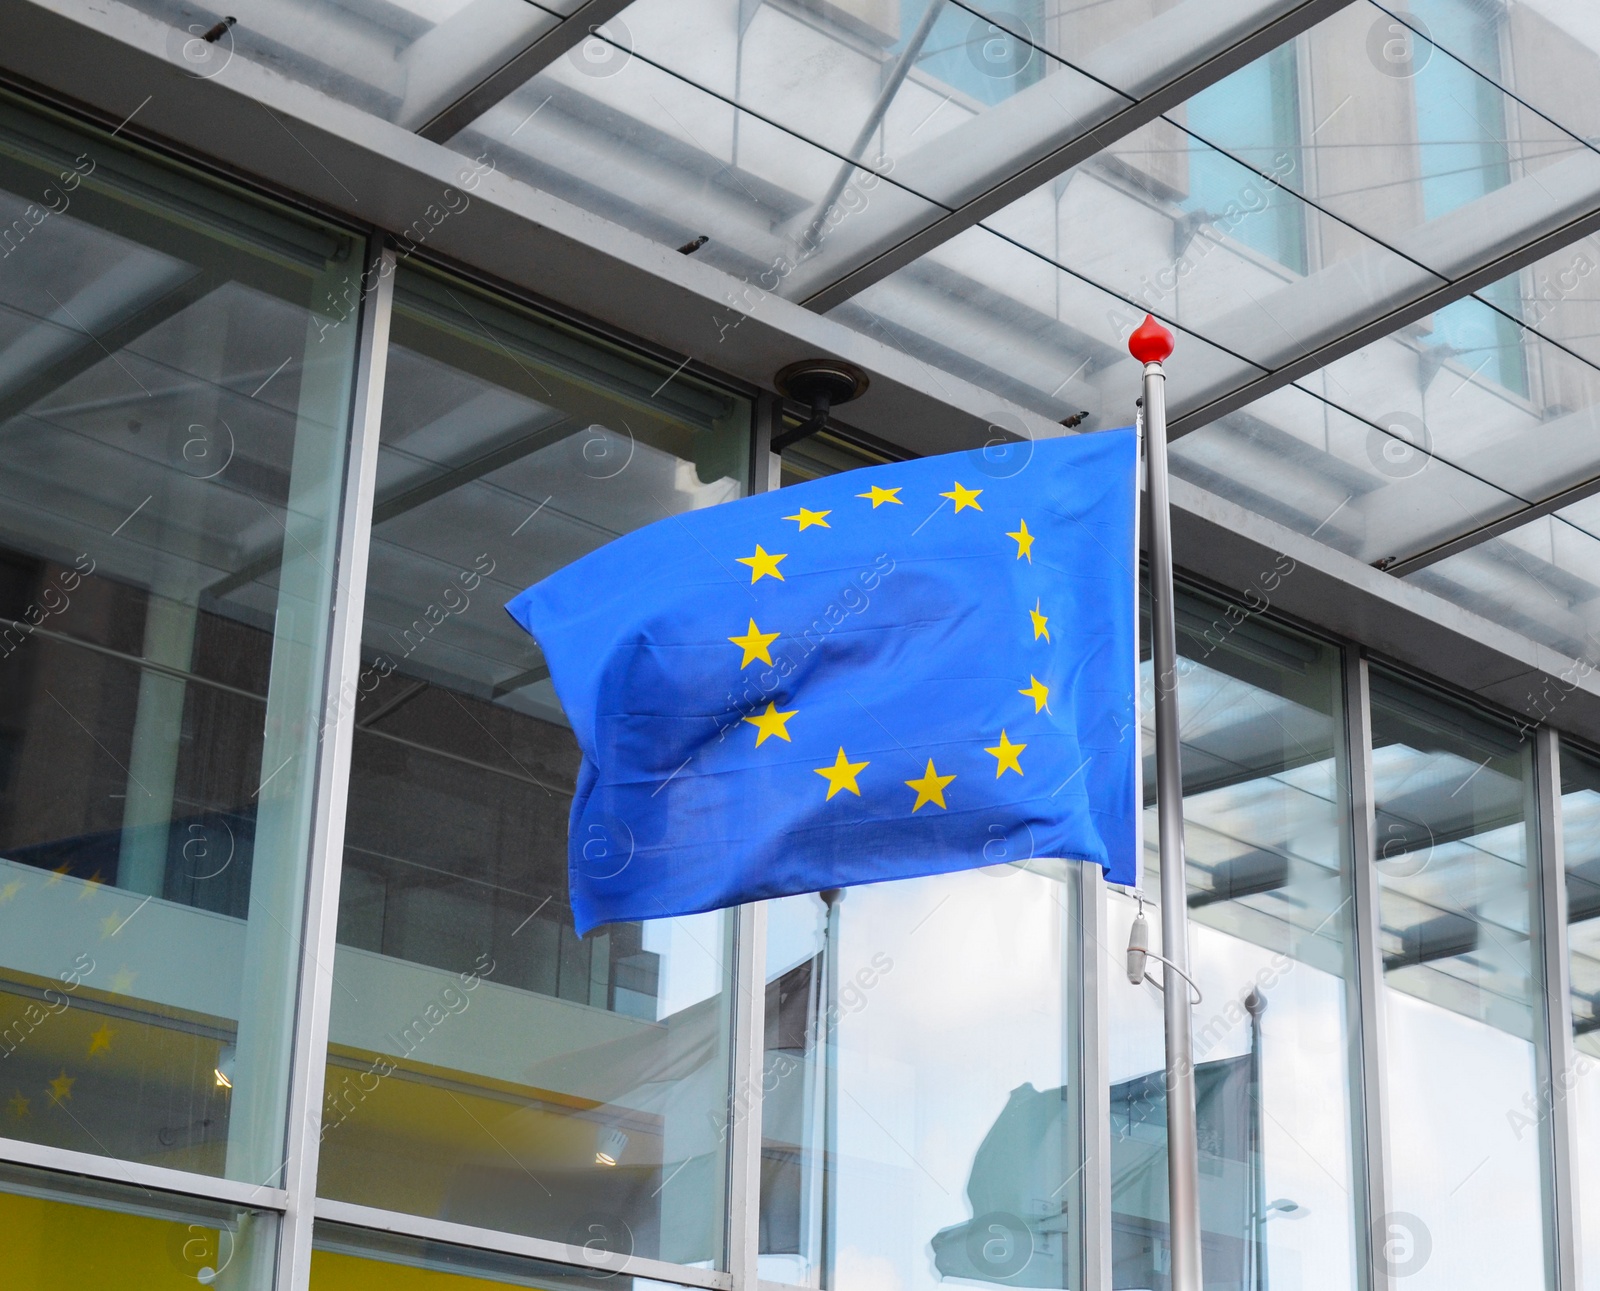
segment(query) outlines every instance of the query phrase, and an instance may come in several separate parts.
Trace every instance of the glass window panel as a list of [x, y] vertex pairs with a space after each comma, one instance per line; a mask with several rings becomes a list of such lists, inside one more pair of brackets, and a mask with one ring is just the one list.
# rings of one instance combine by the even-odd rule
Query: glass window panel
[[[1521, 500], [1427, 453], [1415, 419], [1397, 414], [1363, 421], [1296, 385], [1282, 388], [1175, 441], [1170, 451], [1173, 474], [1367, 563], [1424, 550], [1463, 531], [1513, 513]], [[1321, 383], [1317, 373], [1307, 383]]]
[[1592, 499], [1523, 525], [1407, 576], [1408, 581], [1574, 658], [1595, 658], [1600, 620], [1600, 540], [1600, 502]]
[[[1269, 1288], [1356, 1287], [1347, 1004], [1352, 965], [1349, 869], [1341, 828], [1346, 772], [1339, 736], [1342, 695], [1338, 650], [1209, 599], [1183, 593], [1178, 601], [1179, 689], [1192, 964], [1205, 998], [1194, 1017], [1199, 1126], [1202, 1239], [1207, 1285]], [[1169, 1274], [1162, 1002], [1152, 982], [1133, 988], [1120, 970], [1137, 902], [1129, 891], [1110, 889], [1104, 964], [1109, 980], [1113, 1285], [1161, 1287]], [[1142, 666], [1146, 813], [1143, 887], [1154, 943], [1159, 941], [1160, 860], [1156, 840], [1152, 670], [1146, 641]]]
[[[983, 869], [768, 902], [761, 1164], [759, 1267], [762, 1280], [821, 1289], [870, 1285], [928, 1291], [949, 1281], [1064, 1288], [1080, 1286], [1084, 1109], [1076, 1078], [1081, 1031], [1079, 875], [1070, 863], [1012, 854], [996, 843]], [[858, 446], [819, 435], [784, 450], [783, 475], [787, 484], [873, 463], [877, 456]]]
[[1060, 1288], [1080, 1286], [1080, 1191], [1085, 1159], [1079, 1133], [1076, 876], [1069, 862], [1008, 858], [997, 845], [993, 865], [979, 870], [769, 902], [761, 1190], [761, 1278], [813, 1288], [871, 1284], [929, 1291], [949, 1280]]
[[[601, 1212], [628, 1226], [637, 1254], [704, 1266], [721, 1259], [731, 926], [727, 912], [607, 927], [577, 938], [568, 901], [567, 824], [580, 756], [536, 645], [501, 608], [518, 591], [619, 534], [654, 520], [739, 497], [748, 468], [749, 403], [494, 300], [455, 281], [407, 269], [397, 279], [363, 634], [363, 674], [341, 713], [355, 723], [319, 1189], [339, 1199], [563, 1241], [586, 1213]], [[627, 864], [627, 838], [589, 840], [595, 865]]]
[[1562, 795], [1561, 816], [1567, 904], [1569, 969], [1575, 1062], [1564, 1084], [1576, 1106], [1577, 1127], [1575, 1168], [1579, 1209], [1577, 1241], [1582, 1252], [1582, 1285], [1591, 1291], [1600, 1285], [1600, 1204], [1600, 928], [1600, 760], [1566, 743], [1561, 748]]
[[257, 65], [411, 130], [418, 129], [504, 64], [513, 54], [556, 26], [571, 4], [522, 0], [403, 0], [358, 5], [308, 4], [295, 0], [256, 0], [233, 6], [236, 17], [221, 19], [218, 11], [184, 0], [135, 0], [134, 7], [170, 26], [166, 55], [192, 76], [207, 78], [222, 75], [235, 57]]
[[171, 1197], [144, 1189], [102, 1183], [0, 1165], [0, 1230], [6, 1234], [5, 1284], [9, 1291], [79, 1291], [86, 1287], [114, 1287], [122, 1291], [180, 1291], [200, 1285], [253, 1291], [270, 1285], [277, 1242], [277, 1216], [216, 1203]]
[[199, 182], [131, 149], [0, 105], [0, 201], [12, 233], [0, 286], [0, 874], [0, 1028], [6, 1054], [4, 1136], [258, 1182], [273, 1181], [283, 1159], [283, 1124], [332, 575], [351, 393], [362, 241], [328, 226]]
[[1532, 1011], [1536, 978], [1531, 919], [1533, 885], [1526, 814], [1532, 753], [1514, 730], [1387, 672], [1373, 669], [1371, 682], [1375, 834], [1384, 968], [1392, 1263], [1420, 1291], [1543, 1285], [1542, 1175], [1537, 1134], [1517, 1132], [1509, 1114], [1524, 1107], [1535, 1087]]

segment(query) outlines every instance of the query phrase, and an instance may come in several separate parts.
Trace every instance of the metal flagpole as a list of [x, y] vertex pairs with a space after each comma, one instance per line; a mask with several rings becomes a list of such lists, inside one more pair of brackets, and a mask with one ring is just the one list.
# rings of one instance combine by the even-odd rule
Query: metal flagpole
[[1143, 419], [1148, 488], [1149, 547], [1162, 939], [1162, 952], [1179, 977], [1163, 990], [1166, 1060], [1167, 1128], [1171, 1274], [1171, 1291], [1202, 1291], [1196, 1101], [1189, 990], [1187, 896], [1183, 827], [1173, 579], [1168, 481], [1163, 361], [1173, 352], [1174, 336], [1149, 315], [1129, 339], [1129, 352], [1143, 364]]

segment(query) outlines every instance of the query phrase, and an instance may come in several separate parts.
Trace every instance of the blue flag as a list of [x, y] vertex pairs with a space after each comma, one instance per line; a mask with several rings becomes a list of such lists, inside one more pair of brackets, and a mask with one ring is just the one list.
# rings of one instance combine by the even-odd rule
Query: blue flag
[[701, 912], [770, 897], [1052, 856], [1101, 864], [1113, 882], [1135, 882], [1136, 773], [1140, 744], [1136, 702], [1136, 442], [1133, 430], [1116, 430], [860, 469], [657, 522], [613, 541], [521, 593], [506, 608], [538, 641], [583, 755], [569, 826], [570, 898], [580, 933], [600, 924]]

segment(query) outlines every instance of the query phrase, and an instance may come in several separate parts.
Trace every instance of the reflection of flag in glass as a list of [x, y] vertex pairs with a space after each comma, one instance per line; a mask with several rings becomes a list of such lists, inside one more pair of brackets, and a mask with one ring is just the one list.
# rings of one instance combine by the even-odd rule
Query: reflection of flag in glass
[[[939, 1231], [930, 1242], [940, 1276], [1032, 1288], [1066, 1288], [1074, 1284], [1068, 1260], [1069, 1180], [1079, 1168], [1063, 1138], [1070, 1110], [1064, 1087], [1041, 1091], [1026, 1083], [1015, 1090], [976, 1152], [966, 1191], [975, 1219]], [[1251, 1291], [1252, 1218], [1256, 1195], [1253, 1159], [1258, 1138], [1252, 1097], [1253, 1053], [1199, 1065], [1196, 1070], [1204, 1274], [1207, 1291]], [[1169, 1286], [1166, 1109], [1163, 1073], [1151, 1073], [1111, 1087], [1111, 1147], [1113, 1286], [1117, 1291], [1161, 1291]]]

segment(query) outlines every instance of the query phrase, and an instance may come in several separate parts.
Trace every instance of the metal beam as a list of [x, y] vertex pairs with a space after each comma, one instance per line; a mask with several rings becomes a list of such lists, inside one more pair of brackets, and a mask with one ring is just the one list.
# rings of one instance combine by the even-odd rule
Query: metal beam
[[416, 130], [423, 138], [442, 143], [514, 92], [624, 9], [632, 0], [584, 0], [573, 13], [556, 26], [542, 33], [510, 57], [504, 64]]
[[[1068, 135], [1046, 154], [930, 223], [804, 296], [803, 304], [820, 313], [830, 310], [1016, 200], [1085, 161], [1235, 71], [1290, 40], [1347, 6], [1352, 0], [1301, 0], [1276, 18], [1247, 33], [1220, 51], [1182, 68], [1156, 88], [1140, 96], [1129, 96], [1115, 86], [1105, 87], [1129, 101], [1090, 129]], [[1172, 27], [1186, 9], [1214, 14], [1216, 27], [1237, 16], [1238, 4], [1218, 4], [1211, 0], [1189, 0], [1189, 4], [1167, 12], [1120, 39], [1148, 60], [1153, 28]], [[961, 145], [960, 128], [929, 146], [947, 158], [953, 150], [968, 156], [979, 150]], [[1005, 103], [983, 113], [968, 124], [987, 133], [1007, 114]], [[1028, 105], [1029, 115], [1062, 107], [1045, 99]], [[916, 170], [915, 156], [896, 168], [898, 183], [907, 169]], [[1034, 88], [1049, 91], [1049, 77]]]
[[1600, 493], [1600, 475], [1574, 485], [1550, 497], [1515, 510], [1507, 515], [1474, 528], [1407, 558], [1385, 562], [1376, 562], [1374, 567], [1398, 577], [1403, 577], [1471, 549], [1531, 522]]
[[0, 423], [7, 421], [109, 358], [113, 360], [116, 353], [178, 315], [210, 293], [214, 286], [206, 274], [197, 271], [155, 299], [137, 306], [121, 318], [99, 331], [82, 330], [80, 343], [19, 382], [0, 396]]

